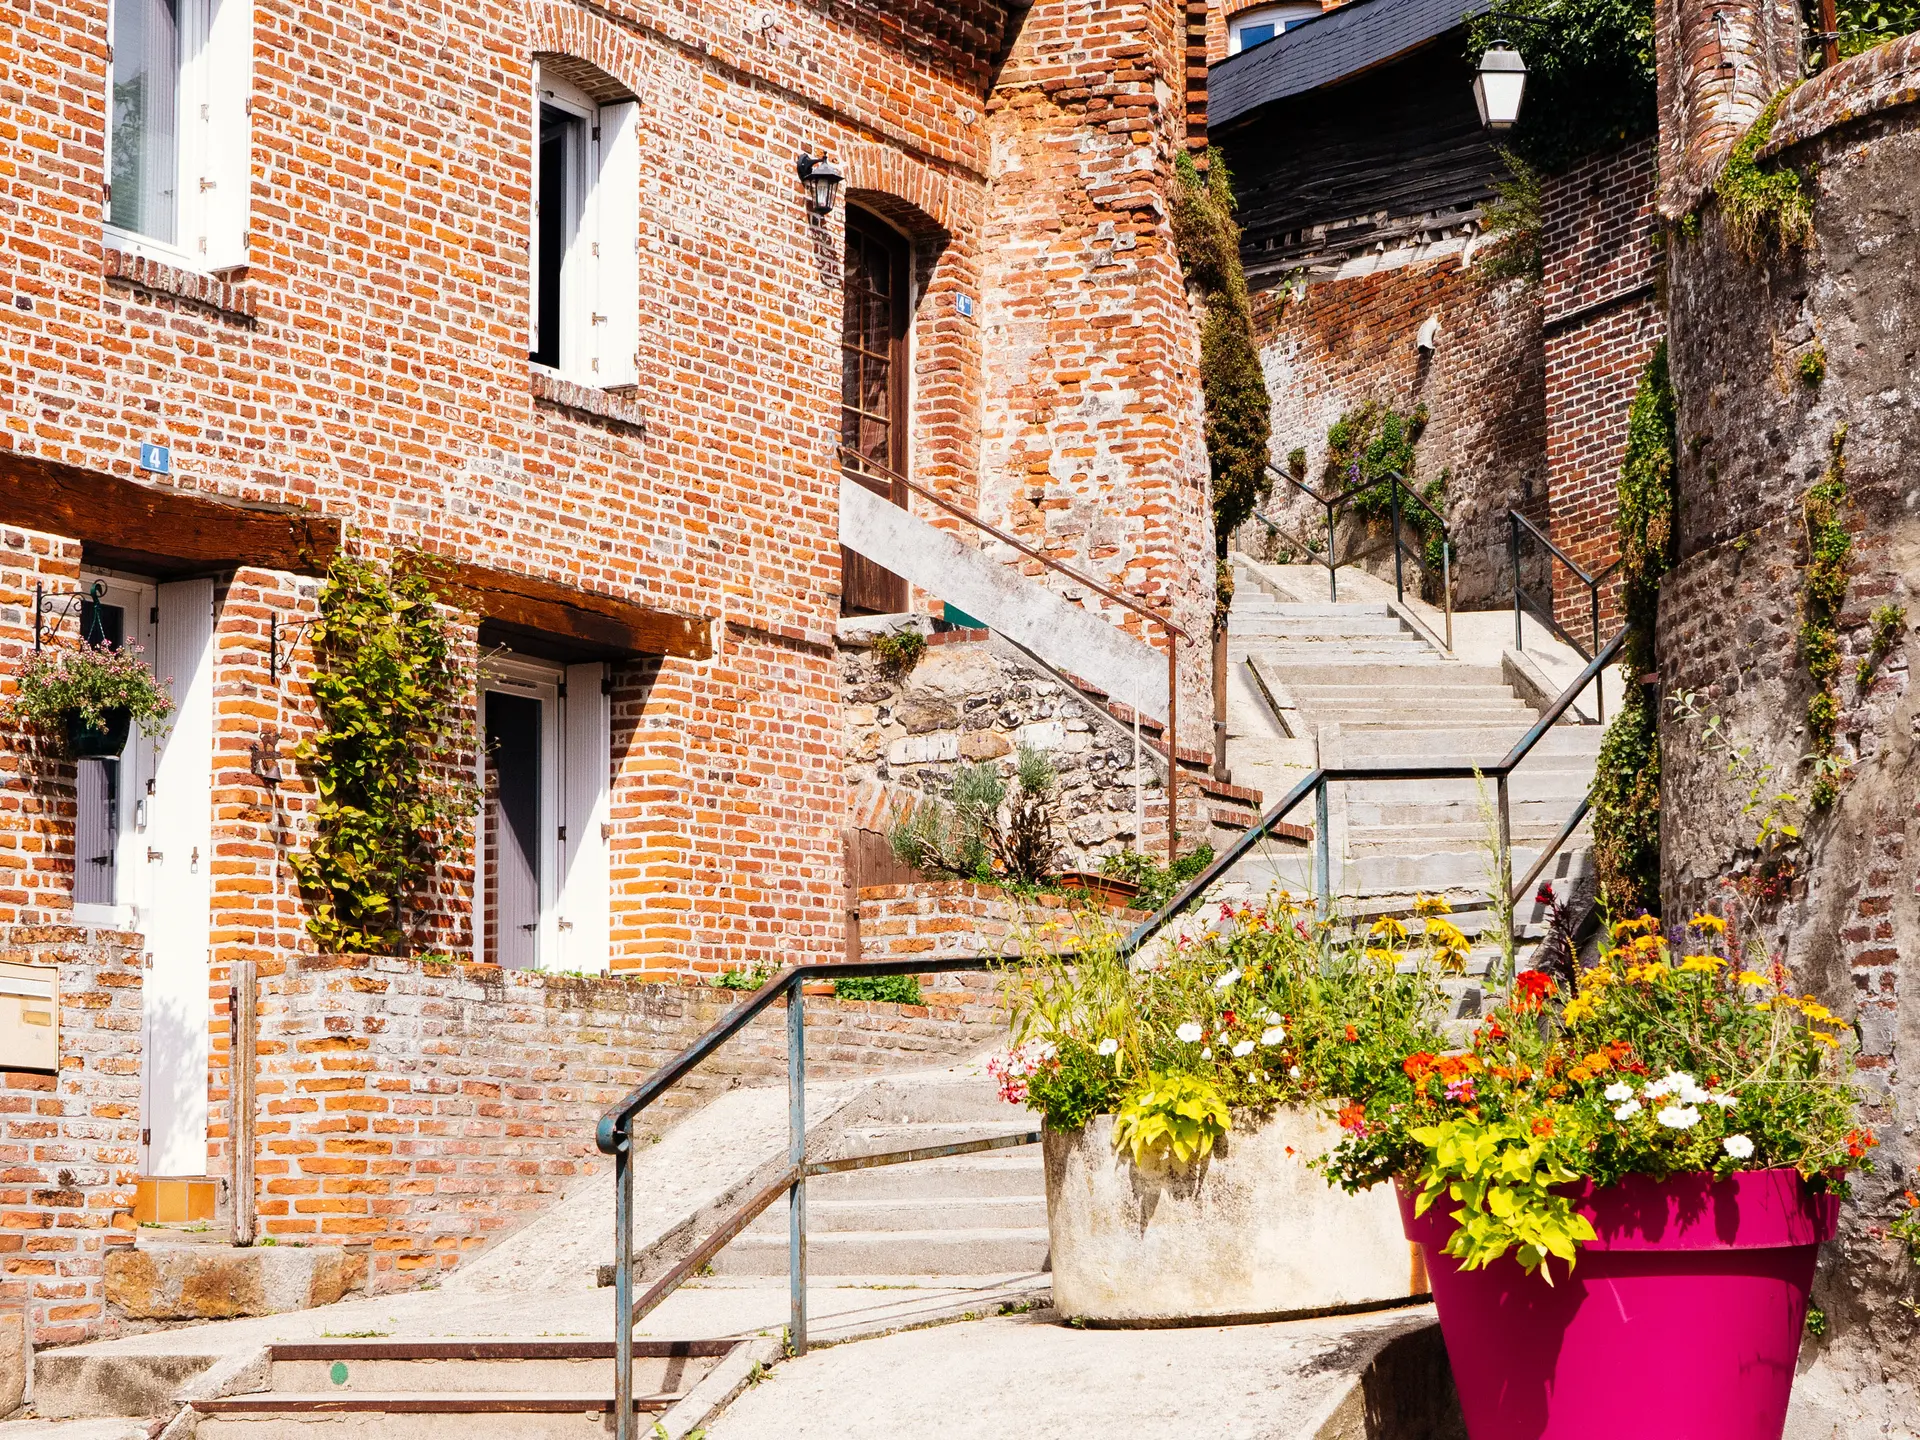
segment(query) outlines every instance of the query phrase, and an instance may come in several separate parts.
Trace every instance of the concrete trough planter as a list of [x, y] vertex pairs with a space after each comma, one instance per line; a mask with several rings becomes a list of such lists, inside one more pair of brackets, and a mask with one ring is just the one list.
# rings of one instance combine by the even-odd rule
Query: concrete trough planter
[[1331, 1187], [1306, 1162], [1336, 1145], [1339, 1132], [1330, 1122], [1304, 1111], [1287, 1108], [1252, 1130], [1235, 1129], [1196, 1165], [1144, 1171], [1112, 1146], [1113, 1116], [1098, 1116], [1079, 1132], [1044, 1131], [1044, 1144], [1054, 1306], [1064, 1317], [1097, 1326], [1146, 1327], [1262, 1320], [1396, 1304], [1426, 1298], [1426, 1275], [1419, 1248], [1407, 1243], [1390, 1186], [1352, 1196]]

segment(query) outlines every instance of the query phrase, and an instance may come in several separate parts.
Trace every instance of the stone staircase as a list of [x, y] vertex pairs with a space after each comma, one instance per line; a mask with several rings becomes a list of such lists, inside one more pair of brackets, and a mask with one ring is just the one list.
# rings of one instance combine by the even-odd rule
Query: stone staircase
[[[1324, 571], [1259, 564], [1239, 557], [1230, 626], [1230, 759], [1235, 777], [1275, 797], [1314, 766], [1438, 762], [1497, 763], [1540, 716], [1512, 682], [1513, 656], [1454, 659], [1416, 625], [1413, 611], [1388, 599], [1363, 597], [1337, 602], [1301, 598], [1325, 586]], [[1329, 794], [1333, 889], [1359, 916], [1408, 912], [1416, 892], [1446, 894], [1470, 934], [1483, 924], [1491, 874], [1488, 807], [1494, 802], [1493, 782], [1415, 780], [1336, 784]], [[1590, 783], [1603, 729], [1570, 714], [1540, 739], [1509, 781], [1515, 878], [1523, 875], [1574, 809]], [[1233, 879], [1255, 894], [1281, 884], [1298, 893], [1312, 890], [1311, 856], [1297, 846], [1257, 851], [1239, 866]], [[1586, 845], [1583, 830], [1546, 874], [1566, 889], [1582, 870]], [[1526, 902], [1519, 920], [1537, 929], [1540, 908]], [[1313, 822], [1310, 800], [1288, 817], [1297, 823]]]

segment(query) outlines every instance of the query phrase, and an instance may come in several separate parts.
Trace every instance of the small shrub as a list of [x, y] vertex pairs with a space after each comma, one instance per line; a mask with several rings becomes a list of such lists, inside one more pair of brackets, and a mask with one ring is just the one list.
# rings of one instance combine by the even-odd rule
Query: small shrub
[[1860, 662], [1856, 672], [1857, 685], [1863, 692], [1870, 686], [1874, 674], [1898, 643], [1906, 623], [1907, 613], [1903, 606], [1889, 602], [1877, 608], [1870, 617], [1871, 632], [1869, 653]]
[[1756, 158], [1770, 136], [1787, 89], [1774, 97], [1742, 138], [1734, 146], [1715, 185], [1729, 240], [1738, 251], [1756, 260], [1771, 250], [1782, 254], [1812, 238], [1813, 203], [1800, 174], [1789, 166], [1762, 167]]
[[889, 845], [897, 859], [936, 878], [994, 881], [1027, 886], [1042, 884], [1054, 873], [1058, 854], [1058, 776], [1048, 755], [1035, 747], [1021, 746], [1016, 759], [1014, 784], [1010, 787], [991, 764], [961, 766], [952, 776], [948, 800], [928, 799], [909, 815], [897, 817], [888, 834]]
[[897, 633], [882, 635], [873, 640], [872, 648], [883, 672], [897, 680], [909, 674], [924, 654], [927, 647], [925, 637], [917, 630], [908, 630]]
[[922, 991], [917, 977], [910, 975], [839, 977], [834, 982], [834, 996], [838, 999], [882, 1002], [916, 1006], [923, 1004]]
[[1827, 356], [1824, 345], [1816, 342], [1814, 346], [1799, 357], [1796, 367], [1800, 380], [1810, 388], [1817, 387], [1823, 383], [1827, 372]]
[[1810, 747], [1809, 756], [1816, 768], [1810, 795], [1816, 809], [1831, 804], [1838, 794], [1839, 770], [1824, 763], [1833, 757], [1840, 712], [1837, 682], [1841, 663], [1838, 619], [1845, 600], [1853, 539], [1844, 517], [1848, 498], [1844, 449], [1847, 431], [1844, 424], [1836, 427], [1830, 441], [1830, 463], [1820, 479], [1809, 489], [1802, 504], [1809, 559], [1803, 580], [1800, 643], [1803, 662], [1816, 688], [1806, 710]]
[[746, 969], [726, 969], [709, 979], [707, 983], [712, 988], [734, 991], [755, 992], [766, 983], [772, 973], [770, 967], [761, 965]]
[[1485, 232], [1493, 241], [1482, 264], [1483, 273], [1491, 279], [1523, 279], [1538, 283], [1542, 274], [1541, 236], [1544, 223], [1540, 174], [1513, 150], [1503, 149], [1500, 153], [1508, 172], [1506, 179], [1494, 181], [1496, 197], [1485, 209]]

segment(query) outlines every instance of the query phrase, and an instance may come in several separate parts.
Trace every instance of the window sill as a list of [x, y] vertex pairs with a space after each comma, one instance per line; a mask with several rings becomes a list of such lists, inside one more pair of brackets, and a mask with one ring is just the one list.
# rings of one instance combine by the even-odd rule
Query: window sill
[[122, 285], [148, 296], [174, 300], [213, 312], [219, 317], [249, 325], [257, 323], [256, 299], [252, 289], [218, 276], [194, 272], [119, 247], [109, 238], [104, 255], [104, 275], [109, 284]]
[[530, 388], [536, 404], [548, 406], [604, 425], [608, 428], [644, 436], [646, 425], [643, 409], [628, 393], [601, 389], [570, 380], [541, 365], [532, 365], [530, 373]]

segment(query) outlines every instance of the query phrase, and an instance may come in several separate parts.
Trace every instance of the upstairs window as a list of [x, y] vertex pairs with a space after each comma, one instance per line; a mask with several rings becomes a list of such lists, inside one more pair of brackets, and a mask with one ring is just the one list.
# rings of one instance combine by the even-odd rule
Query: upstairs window
[[1236, 54], [1275, 38], [1286, 31], [1324, 13], [1318, 3], [1291, 4], [1258, 6], [1231, 17], [1229, 24], [1228, 54]]
[[637, 379], [638, 307], [638, 157], [637, 106], [631, 98], [597, 98], [572, 77], [556, 73], [553, 62], [537, 63], [531, 254], [531, 360], [579, 383], [605, 388], [632, 385]]
[[111, 0], [109, 15], [109, 81], [106, 214], [108, 244], [204, 271], [245, 265], [250, 181], [249, 128], [252, 28], [251, 0]]

